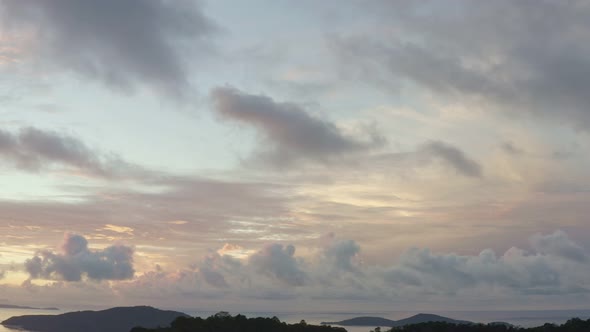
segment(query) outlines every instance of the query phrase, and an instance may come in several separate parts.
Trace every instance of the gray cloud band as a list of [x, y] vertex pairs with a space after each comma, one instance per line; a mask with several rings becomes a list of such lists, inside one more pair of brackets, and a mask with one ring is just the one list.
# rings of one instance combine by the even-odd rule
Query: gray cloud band
[[376, 1], [362, 9], [371, 11], [377, 21], [386, 22], [389, 33], [335, 35], [329, 38], [329, 44], [342, 65], [353, 78], [369, 81], [389, 91], [397, 91], [414, 88], [431, 93], [444, 100], [457, 101], [467, 106], [487, 110], [500, 109], [513, 117], [523, 113], [566, 122], [573, 127], [590, 130], [590, 99], [587, 88], [590, 84], [590, 8], [585, 1], [492, 1], [484, 3], [460, 0], [411, 2], [399, 1]]
[[199, 48], [198, 42], [215, 30], [211, 21], [205, 17], [198, 5], [193, 1], [168, 1], [160, 0], [148, 1], [126, 0], [34, 0], [30, 1], [4, 0], [0, 3], [0, 17], [5, 28], [16, 28], [26, 31], [32, 31], [34, 36], [38, 36], [33, 45], [43, 66], [47, 68], [57, 67], [100, 82], [117, 89], [131, 90], [144, 84], [159, 92], [178, 97], [184, 94], [189, 85], [185, 57], [179, 50], [183, 44], [185, 49], [192, 47]]

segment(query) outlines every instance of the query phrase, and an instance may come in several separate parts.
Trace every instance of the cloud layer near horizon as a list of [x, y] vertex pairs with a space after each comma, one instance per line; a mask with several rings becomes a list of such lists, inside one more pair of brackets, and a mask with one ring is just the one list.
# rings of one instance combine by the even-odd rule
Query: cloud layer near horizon
[[[512, 247], [500, 256], [490, 249], [483, 250], [477, 255], [461, 255], [454, 253], [437, 253], [428, 249], [409, 248], [389, 264], [379, 265], [362, 264], [362, 249], [356, 241], [327, 237], [312, 255], [296, 256], [294, 246], [270, 243], [243, 259], [234, 257], [222, 252], [211, 252], [191, 267], [175, 271], [167, 271], [160, 268], [133, 277], [133, 250], [123, 245], [110, 246], [100, 250], [89, 250], [84, 236], [66, 234], [60, 253], [44, 251], [24, 263], [31, 278], [53, 279], [67, 281], [79, 281], [85, 277], [95, 280], [127, 280], [112, 285], [118, 294], [125, 294], [131, 300], [137, 296], [149, 301], [162, 301], [166, 298], [178, 298], [182, 294], [213, 299], [235, 298], [242, 299], [255, 298], [267, 301], [288, 299], [343, 300], [356, 300], [361, 299], [393, 303], [410, 298], [425, 300], [454, 299], [458, 301], [468, 301], [481, 292], [485, 292], [490, 300], [535, 296], [543, 297], [576, 295], [585, 298], [590, 286], [586, 278], [590, 268], [586, 262], [590, 252], [574, 242], [562, 230], [547, 235], [537, 234], [531, 237], [529, 250]], [[27, 287], [37, 287], [27, 283]]]
[[[246, 264], [232, 270], [232, 274], [242, 275], [242, 281], [237, 284], [227, 283], [227, 287], [244, 291], [257, 291], [247, 288], [274, 285], [273, 296], [282, 293], [288, 295], [339, 297], [353, 296], [374, 298], [394, 296], [453, 295], [483, 289], [494, 289], [497, 293], [506, 292], [514, 294], [548, 294], [587, 293], [589, 285], [584, 277], [590, 267], [585, 262], [590, 252], [574, 242], [561, 230], [547, 235], [536, 234], [531, 239], [531, 250], [526, 250], [513, 247], [498, 256], [492, 249], [486, 249], [474, 256], [451, 253], [435, 253], [428, 249], [411, 248], [402, 253], [391, 265], [366, 266], [355, 259], [362, 252], [361, 247], [353, 240], [330, 239], [314, 257], [297, 257], [293, 245], [269, 244], [251, 255]], [[264, 277], [268, 282], [254, 281]], [[223, 257], [219, 256], [219, 264], [227, 264], [222, 262]], [[244, 275], [248, 281], [244, 285]]]
[[[476, 255], [434, 252], [426, 248], [409, 248], [388, 264], [368, 265], [362, 262], [363, 250], [356, 241], [339, 239], [329, 236], [304, 256], [297, 255], [294, 245], [270, 243], [242, 258], [228, 255], [239, 246], [226, 245], [223, 251], [211, 252], [190, 266], [174, 271], [159, 267], [134, 276], [134, 250], [124, 245], [113, 245], [97, 250], [89, 249], [87, 240], [81, 235], [66, 234], [59, 253], [44, 249], [25, 262], [24, 266], [31, 279], [23, 284], [23, 291], [27, 289], [41, 295], [51, 294], [56, 287], [66, 292], [69, 287], [61, 282], [77, 282], [87, 279], [98, 281], [105, 280], [120, 280], [109, 290], [97, 284], [95, 289], [86, 289], [91, 293], [99, 289], [108, 297], [111, 292], [126, 296], [129, 303], [139, 300], [149, 303], [167, 303], [168, 299], [182, 299], [186, 296], [206, 298], [215, 302], [230, 299], [240, 302], [255, 299], [280, 303], [291, 299], [326, 301], [337, 300], [391, 301], [396, 302], [414, 298], [420, 304], [444, 299], [468, 303], [483, 292], [490, 301], [548, 296], [575, 296], [585, 299], [590, 289], [586, 276], [590, 271], [587, 261], [590, 251], [574, 242], [562, 230], [549, 234], [535, 234], [530, 239], [530, 249], [511, 248], [500, 255], [490, 249], [485, 249]], [[37, 286], [34, 279], [56, 280], [53, 285]]]

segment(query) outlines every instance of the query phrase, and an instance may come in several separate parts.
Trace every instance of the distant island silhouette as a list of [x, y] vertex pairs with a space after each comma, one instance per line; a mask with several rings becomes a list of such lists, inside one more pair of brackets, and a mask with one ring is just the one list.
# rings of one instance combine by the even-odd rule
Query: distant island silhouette
[[140, 326], [153, 328], [160, 327], [169, 326], [172, 321], [179, 317], [190, 317], [186, 314], [181, 312], [162, 310], [147, 306], [138, 306], [134, 307], [117, 307], [100, 311], [85, 311], [71, 312], [58, 315], [28, 315], [11, 317], [1, 323], [7, 327], [39, 332], [129, 332], [133, 327]]
[[336, 322], [321, 322], [322, 325], [356, 326], [363, 326], [374, 327], [378, 326], [385, 327], [395, 327], [428, 322], [443, 322], [455, 324], [474, 324], [473, 322], [462, 320], [458, 320], [433, 314], [422, 313], [400, 320], [392, 320], [380, 317], [357, 317]]
[[54, 307], [36, 307], [26, 306], [7, 304], [0, 304], [0, 309], [19, 309], [38, 310], [54, 310], [56, 311], [61, 309]]

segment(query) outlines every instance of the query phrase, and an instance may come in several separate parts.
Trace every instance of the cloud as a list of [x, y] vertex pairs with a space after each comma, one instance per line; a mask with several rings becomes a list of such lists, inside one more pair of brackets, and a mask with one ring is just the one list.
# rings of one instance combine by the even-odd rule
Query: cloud
[[513, 247], [499, 257], [490, 249], [485, 249], [477, 256], [460, 255], [452, 253], [434, 253], [427, 249], [410, 249], [401, 255], [397, 263], [383, 274], [386, 281], [397, 287], [415, 287], [415, 291], [453, 294], [468, 288], [487, 287], [498, 287], [524, 294], [567, 293], [574, 291], [589, 292], [588, 285], [582, 276], [589, 270], [585, 263], [587, 251], [569, 239], [563, 231], [558, 231], [549, 235], [534, 235], [531, 240], [534, 251], [530, 252]]
[[[300, 250], [311, 254], [297, 257], [294, 245], [268, 244], [241, 261], [237, 259], [211, 251], [192, 268], [168, 272], [160, 268], [140, 275], [133, 279], [115, 284], [116, 293], [130, 299], [137, 297], [157, 303], [168, 300], [193, 302], [196, 297], [218, 302], [225, 306], [230, 301], [235, 304], [246, 303], [255, 306], [255, 301], [272, 301], [266, 304], [281, 305], [280, 301], [298, 299], [320, 303], [324, 300], [352, 301], [357, 305], [359, 301], [366, 301], [367, 305], [378, 303], [403, 303], [414, 307], [418, 303], [433, 303], [437, 301], [459, 303], [477, 303], [485, 293], [487, 301], [508, 304], [521, 303], [525, 304], [531, 301], [549, 301], [556, 296], [584, 302], [590, 292], [587, 276], [590, 271], [588, 264], [562, 256], [512, 247], [499, 256], [492, 249], [485, 249], [475, 255], [444, 252], [434, 252], [427, 248], [411, 248], [386, 263], [372, 264], [354, 264], [350, 261], [354, 255], [360, 255], [360, 246], [353, 240], [334, 240], [320, 250]], [[541, 237], [563, 237], [560, 241], [573, 243], [564, 232], [559, 232]]]
[[225, 278], [223, 273], [228, 273], [232, 274], [237, 272], [242, 266], [241, 262], [227, 255], [221, 255], [216, 252], [210, 252], [201, 262], [198, 266], [198, 272], [201, 278], [208, 284], [216, 288], [228, 288], [229, 286]]
[[537, 252], [548, 255], [552, 255], [568, 259], [582, 263], [587, 262], [589, 257], [587, 252], [581, 246], [570, 240], [566, 233], [562, 231], [557, 231], [548, 235], [537, 234], [531, 238], [531, 245]]
[[285, 166], [295, 161], [304, 160], [326, 163], [343, 156], [365, 152], [383, 144], [384, 140], [378, 133], [371, 131], [366, 140], [347, 135], [333, 123], [313, 116], [298, 104], [285, 102], [277, 102], [270, 97], [248, 94], [233, 88], [225, 87], [220, 87], [212, 90], [211, 95], [215, 111], [225, 118], [250, 125], [257, 129], [264, 139], [262, 151], [262, 157], [273, 164], [281, 166]]
[[101, 250], [89, 250], [87, 239], [82, 236], [69, 233], [65, 235], [63, 243], [61, 247], [61, 253], [57, 253], [47, 250], [41, 251], [32, 258], [25, 261], [25, 268], [31, 279], [44, 279], [70, 281], [80, 281], [85, 277], [92, 280], [120, 280], [129, 279], [134, 276], [133, 259], [133, 248], [122, 245], [115, 245], [107, 247]]
[[483, 174], [481, 165], [476, 161], [470, 157], [462, 150], [458, 147], [446, 142], [445, 141], [427, 141], [419, 145], [412, 150], [400, 152], [392, 152], [376, 154], [372, 158], [375, 163], [386, 167], [402, 167], [406, 169], [416, 169], [431, 165], [434, 161], [438, 161], [454, 170], [457, 174], [468, 177], [481, 177]]
[[432, 141], [424, 144], [419, 150], [421, 152], [429, 156], [443, 160], [455, 169], [459, 173], [465, 176], [475, 177], [479, 177], [482, 175], [481, 166], [475, 161], [469, 158], [459, 149], [447, 143], [439, 141]]
[[[13, 200], [0, 200], [0, 233], [4, 235], [6, 248], [23, 246], [22, 236], [35, 240], [35, 249], [40, 249], [54, 242], [54, 232], [63, 233], [73, 231], [98, 241], [97, 245], [106, 245], [113, 241], [130, 241], [143, 253], [157, 257], [173, 249], [176, 254], [173, 260], [163, 259], [157, 262], [165, 266], [169, 264], [193, 264], [194, 250], [204, 252], [209, 248], [217, 246], [219, 238], [230, 238], [249, 248], [241, 252], [233, 252], [239, 256], [246, 256], [250, 254], [251, 243], [259, 243], [264, 238], [279, 233], [301, 236], [302, 232], [309, 235], [313, 230], [302, 230], [296, 222], [274, 222], [289, 215], [290, 186], [241, 180], [227, 181], [189, 177], [170, 177], [156, 184], [155, 189], [144, 190], [128, 186], [118, 188], [94, 187], [74, 188], [74, 194], [83, 198], [75, 201]], [[107, 222], [126, 232], [113, 232], [113, 227], [104, 227]], [[251, 226], [260, 229], [260, 233], [248, 233]], [[244, 221], [244, 225], [236, 223], [235, 220]], [[129, 233], [126, 228], [134, 230]]]
[[526, 154], [526, 151], [517, 146], [516, 147], [514, 143], [510, 141], [506, 141], [501, 144], [500, 148], [506, 153], [513, 156], [518, 156]]
[[289, 286], [304, 286], [306, 277], [305, 271], [301, 270], [300, 264], [294, 256], [295, 251], [295, 247], [291, 245], [284, 246], [280, 244], [271, 244], [266, 246], [259, 251], [250, 256], [248, 261], [249, 265], [253, 267], [257, 273], [269, 276]]
[[461, 287], [473, 286], [475, 279], [461, 268], [466, 264], [468, 258], [453, 254], [433, 255], [430, 250], [413, 248], [405, 252], [400, 258], [400, 262], [394, 266], [385, 275], [385, 279], [395, 285], [402, 285], [423, 287], [425, 289], [446, 292], [452, 292]]
[[182, 94], [189, 84], [186, 61], [181, 48], [194, 47], [214, 30], [213, 25], [194, 1], [171, 1], [161, 0], [147, 1], [125, 0], [35, 0], [31, 1], [5, 0], [0, 3], [0, 13], [4, 28], [13, 29], [18, 33], [25, 31], [34, 36], [33, 54], [44, 66], [68, 70], [82, 76], [96, 80], [116, 89], [131, 89], [144, 84], [156, 90], [177, 96]]
[[32, 171], [39, 171], [57, 166], [89, 176], [104, 178], [117, 178], [136, 175], [138, 176], [143, 172], [140, 167], [132, 165], [113, 155], [105, 155], [91, 149], [79, 139], [52, 131], [47, 131], [28, 126], [15, 133], [0, 129], [0, 154], [6, 162], [12, 163], [21, 170]]
[[328, 263], [337, 271], [352, 272], [357, 271], [357, 268], [352, 260], [360, 253], [360, 246], [353, 240], [346, 240], [338, 239], [330, 242], [329, 245], [324, 248], [323, 254]]
[[[462, 0], [416, 2], [386, 1], [374, 2], [362, 10], [370, 12], [380, 30], [372, 33], [330, 37], [329, 44], [347, 72], [353, 72], [352, 77], [370, 81], [388, 90], [413, 89], [429, 92], [441, 98], [488, 110], [501, 109], [512, 116], [523, 112], [564, 122], [574, 127], [590, 130], [590, 98], [585, 89], [590, 83], [590, 23], [590, 8], [585, 1], [562, 2], [558, 1], [529, 2], [495, 1], [483, 4]], [[383, 34], [384, 24], [391, 33]]]

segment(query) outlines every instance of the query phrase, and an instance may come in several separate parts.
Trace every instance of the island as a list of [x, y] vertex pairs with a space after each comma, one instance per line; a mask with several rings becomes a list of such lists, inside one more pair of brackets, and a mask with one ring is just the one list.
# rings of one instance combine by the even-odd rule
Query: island
[[0, 304], [0, 309], [19, 309], [36, 310], [40, 310], [55, 311], [59, 310], [59, 308], [53, 307], [44, 307], [46, 308], [38, 307], [34, 307], [17, 305], [7, 304]]
[[386, 327], [396, 327], [429, 322], [442, 322], [460, 325], [463, 324], [474, 324], [473, 322], [462, 320], [458, 320], [433, 314], [422, 313], [400, 320], [392, 320], [380, 317], [357, 317], [336, 322], [323, 322], [320, 324], [327, 325], [351, 326]]
[[117, 307], [100, 311], [83, 311], [71, 312], [58, 315], [28, 315], [12, 317], [2, 322], [2, 325], [11, 328], [16, 328], [29, 331], [46, 332], [128, 332], [134, 327], [139, 326], [154, 328], [167, 326], [178, 317], [190, 317], [186, 314], [181, 312], [162, 310], [147, 306], [136, 306], [134, 307]]

